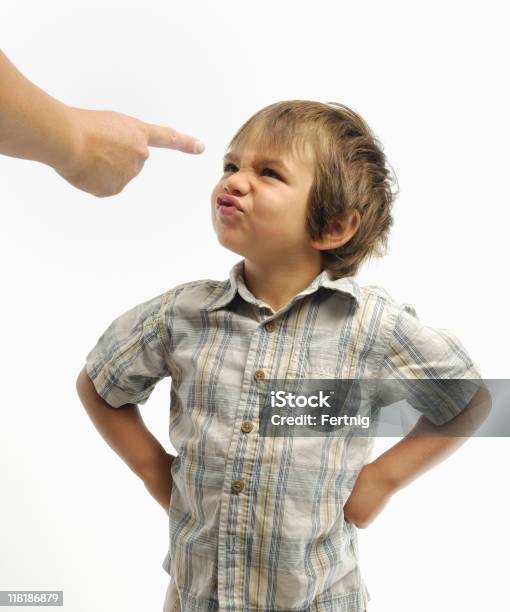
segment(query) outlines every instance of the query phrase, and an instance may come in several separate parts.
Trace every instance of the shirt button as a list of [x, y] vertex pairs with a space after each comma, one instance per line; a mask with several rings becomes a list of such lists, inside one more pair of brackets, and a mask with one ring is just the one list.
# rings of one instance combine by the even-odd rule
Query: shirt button
[[274, 322], [272, 321], [266, 323], [265, 326], [266, 331], [271, 332], [273, 332], [274, 331], [276, 327]]
[[259, 369], [258, 371], [257, 369], [254, 375], [256, 380], [262, 380], [265, 378], [265, 374], [264, 371]]
[[250, 433], [252, 430], [254, 426], [252, 422], [248, 421], [244, 421], [242, 424], [241, 429], [244, 433]]
[[232, 483], [232, 490], [235, 492], [242, 492], [244, 488], [244, 482], [241, 480], [234, 480]]

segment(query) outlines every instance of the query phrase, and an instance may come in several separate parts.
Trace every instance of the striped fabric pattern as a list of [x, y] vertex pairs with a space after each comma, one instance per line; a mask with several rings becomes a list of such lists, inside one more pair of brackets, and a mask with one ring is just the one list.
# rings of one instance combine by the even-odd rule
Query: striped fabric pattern
[[[87, 356], [86, 369], [98, 393], [114, 408], [129, 403], [145, 404], [158, 380], [171, 376], [169, 439], [177, 452], [171, 470], [173, 482], [169, 514], [169, 549], [162, 566], [170, 576], [166, 612], [269, 611], [363, 612], [371, 598], [361, 575], [356, 527], [344, 519], [343, 509], [361, 469], [369, 462], [374, 439], [368, 436], [268, 437], [258, 435], [258, 403], [262, 379], [403, 378], [478, 378], [479, 371], [453, 333], [424, 326], [410, 305], [398, 303], [380, 286], [360, 286], [353, 277], [334, 280], [326, 269], [277, 313], [251, 293], [244, 282], [244, 259], [234, 265], [226, 281], [200, 280], [184, 283], [125, 312], [111, 323]], [[464, 407], [446, 404], [431, 408], [417, 400], [413, 405], [437, 423], [448, 421]]]

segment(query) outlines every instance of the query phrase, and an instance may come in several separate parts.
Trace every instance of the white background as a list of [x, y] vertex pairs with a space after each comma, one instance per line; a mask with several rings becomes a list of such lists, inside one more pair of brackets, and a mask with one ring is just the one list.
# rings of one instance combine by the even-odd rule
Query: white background
[[[508, 298], [509, 162], [508, 9], [503, 2], [301, 2], [171, 2], [1, 0], [0, 36], [3, 50], [26, 76], [65, 103], [86, 108], [117, 110], [201, 137], [207, 150], [199, 157], [155, 148], [142, 173], [119, 196], [99, 200], [69, 186], [46, 165], [0, 157], [0, 201], [2, 420], [0, 430], [0, 589], [64, 589], [65, 609], [74, 612], [161, 612], [168, 577], [161, 567], [168, 543], [167, 517], [138, 480], [97, 434], [75, 393], [75, 380], [87, 354], [109, 323], [122, 312], [180, 283], [201, 278], [224, 279], [239, 257], [218, 245], [210, 222], [209, 197], [221, 171], [221, 156], [233, 132], [258, 109], [279, 100], [302, 99], [343, 102], [361, 114], [381, 140], [400, 185], [389, 256], [362, 269], [359, 283], [383, 285], [397, 300], [414, 304], [421, 321], [456, 332], [487, 378], [508, 378]], [[372, 597], [368, 612], [465, 612], [507, 608], [508, 495], [506, 466], [510, 447], [505, 438], [471, 439], [451, 457], [395, 495], [380, 516], [359, 535], [362, 574]], [[170, 380], [162, 381], [141, 411], [147, 424], [168, 450], [168, 400]], [[374, 457], [398, 440], [378, 440]]]

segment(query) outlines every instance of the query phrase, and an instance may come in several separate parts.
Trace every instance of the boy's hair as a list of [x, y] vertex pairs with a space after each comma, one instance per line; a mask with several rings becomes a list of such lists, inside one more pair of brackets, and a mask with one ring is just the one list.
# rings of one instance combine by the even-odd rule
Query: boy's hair
[[380, 257], [386, 254], [389, 230], [393, 223], [391, 212], [392, 204], [398, 194], [398, 181], [395, 193], [391, 188], [396, 181], [396, 176], [387, 162], [382, 145], [362, 118], [355, 112], [343, 104], [332, 102], [325, 103], [303, 100], [292, 100], [274, 103], [258, 111], [241, 126], [227, 146], [227, 150], [248, 144], [264, 152], [278, 154], [292, 153], [306, 157], [311, 148], [315, 163], [315, 176], [310, 192], [307, 207], [307, 225], [311, 239], [320, 239], [332, 220], [339, 218], [348, 210], [354, 208], [359, 211], [361, 220], [359, 229], [349, 241], [339, 248], [321, 251], [322, 268], [328, 268], [335, 278], [355, 275], [363, 261], [372, 257]]

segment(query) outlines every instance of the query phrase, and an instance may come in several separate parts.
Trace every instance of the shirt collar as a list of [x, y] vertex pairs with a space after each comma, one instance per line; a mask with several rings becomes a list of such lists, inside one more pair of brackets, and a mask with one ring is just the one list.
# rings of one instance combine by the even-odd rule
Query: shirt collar
[[[231, 269], [229, 273], [229, 279], [224, 283], [223, 290], [205, 309], [207, 311], [213, 311], [225, 306], [231, 302], [237, 293], [244, 299], [253, 304], [261, 306], [265, 303], [261, 300], [256, 298], [248, 289], [244, 281], [244, 258], [235, 264]], [[296, 298], [310, 294], [316, 291], [321, 287], [335, 290], [348, 295], [354, 298], [357, 305], [359, 305], [361, 300], [361, 294], [360, 287], [353, 277], [344, 277], [337, 279], [333, 278], [332, 274], [329, 270], [325, 269], [314, 278], [310, 285], [295, 296], [292, 301], [296, 300]]]

